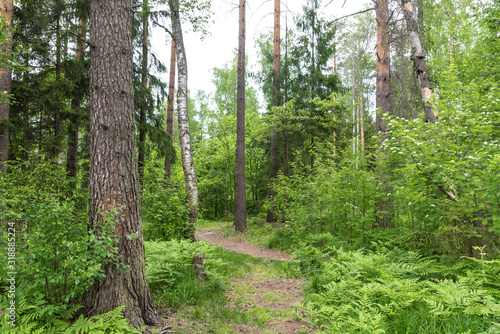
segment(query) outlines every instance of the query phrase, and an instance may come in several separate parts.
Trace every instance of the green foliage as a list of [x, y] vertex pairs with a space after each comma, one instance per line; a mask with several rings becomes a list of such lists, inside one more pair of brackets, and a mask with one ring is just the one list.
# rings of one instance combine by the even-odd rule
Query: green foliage
[[[102, 213], [105, 221], [93, 230], [88, 230], [86, 206], [80, 206], [88, 196], [85, 189], [75, 189], [73, 181], [65, 178], [65, 171], [63, 167], [49, 162], [29, 162], [8, 165], [9, 173], [0, 173], [0, 206], [3, 210], [0, 214], [2, 225], [2, 239], [6, 240], [7, 227], [15, 227], [15, 251], [16, 291], [29, 291], [35, 298], [36, 307], [25, 308], [27, 317], [51, 316], [55, 314], [62, 315], [72, 310], [72, 306], [78, 303], [81, 296], [94, 281], [103, 278], [102, 266], [118, 260], [114, 227], [116, 212]], [[2, 277], [8, 277], [7, 272], [12, 271], [1, 265], [0, 269]], [[1, 263], [7, 263], [7, 253], [0, 253]], [[2, 296], [8, 287], [6, 281], [1, 281]]]
[[[110, 312], [89, 318], [80, 317], [70, 324], [75, 312], [81, 307], [79, 305], [66, 310], [59, 310], [56, 312], [47, 312], [47, 304], [42, 295], [33, 290], [29, 289], [24, 292], [21, 290], [16, 290], [16, 309], [17, 315], [15, 327], [9, 325], [7, 316], [2, 316], [0, 322], [2, 333], [9, 334], [36, 334], [34, 333], [55, 334], [63, 333], [72, 334], [82, 333], [122, 334], [120, 333], [129, 334], [142, 333], [142, 329], [137, 329], [131, 326], [123, 316], [122, 311], [125, 306], [121, 306]], [[0, 295], [0, 309], [6, 309], [10, 304], [6, 296]]]
[[[205, 243], [191, 243], [187, 241], [171, 241], [167, 242], [146, 242], [146, 271], [151, 288], [153, 294], [157, 305], [165, 305], [175, 309], [182, 308], [188, 305], [202, 305], [207, 299], [214, 298], [219, 300], [225, 304], [223, 277], [227, 275], [228, 266], [221, 259], [218, 255], [216, 248]], [[193, 267], [193, 257], [200, 253], [205, 253], [205, 272], [208, 277], [208, 281], [200, 281], [196, 278]]]
[[188, 209], [186, 196], [184, 188], [183, 181], [177, 181], [173, 175], [170, 181], [164, 179], [164, 170], [155, 164], [147, 163], [145, 170], [145, 176], [141, 193], [143, 220], [143, 232], [145, 240], [168, 240], [185, 237], [189, 229]]
[[[309, 321], [316, 326], [326, 328], [325, 332], [346, 333], [356, 332], [367, 333], [454, 333], [470, 331], [474, 333], [489, 330], [492, 322], [500, 320], [500, 300], [494, 288], [481, 289], [482, 279], [471, 270], [453, 279], [439, 279], [442, 269], [431, 261], [421, 257], [418, 253], [404, 251], [397, 248], [389, 249], [382, 244], [375, 244], [376, 251], [345, 251], [341, 248], [329, 248], [328, 253], [332, 258], [326, 262], [319, 262], [319, 256], [325, 256], [315, 251], [309, 254], [309, 262], [314, 270], [305, 268], [304, 272], [313, 275], [304, 307], [309, 314]], [[299, 258], [300, 264], [305, 263]]]
[[283, 221], [288, 221], [290, 232], [299, 237], [305, 232], [330, 232], [334, 234], [338, 232], [350, 233], [353, 229], [357, 231], [369, 229], [373, 219], [375, 191], [375, 179], [372, 172], [359, 169], [353, 169], [348, 166], [335, 170], [322, 166], [318, 166], [315, 174], [312, 178], [306, 174], [297, 174], [287, 177], [280, 174], [273, 185], [276, 195], [272, 204], [276, 207], [279, 213], [278, 217]]

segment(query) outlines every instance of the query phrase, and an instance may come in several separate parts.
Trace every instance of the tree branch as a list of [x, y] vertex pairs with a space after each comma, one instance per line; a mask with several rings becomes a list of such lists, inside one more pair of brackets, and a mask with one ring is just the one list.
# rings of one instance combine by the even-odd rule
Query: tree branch
[[345, 18], [350, 17], [355, 15], [364, 13], [375, 9], [374, 7], [372, 8], [370, 8], [360, 11], [350, 14], [343, 16], [332, 21], [329, 23], [335, 23], [335, 22]]
[[156, 21], [153, 21], [154, 24], [162, 28], [175, 40], [173, 33], [166, 27]]
[[87, 44], [92, 47], [96, 47], [96, 45], [87, 39], [82, 36], [78, 35], [80, 34], [75, 33], [70, 30], [68, 30], [68, 32], [81, 40]]

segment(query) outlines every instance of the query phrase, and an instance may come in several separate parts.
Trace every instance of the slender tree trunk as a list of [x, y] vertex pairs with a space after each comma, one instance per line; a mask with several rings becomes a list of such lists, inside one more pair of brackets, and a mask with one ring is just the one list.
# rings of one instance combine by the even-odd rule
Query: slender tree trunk
[[197, 181], [191, 147], [188, 110], [188, 103], [187, 99], [188, 89], [187, 79], [188, 81], [187, 63], [180, 20], [178, 0], [170, 0], [169, 3], [176, 50], [178, 75], [177, 107], [178, 111], [179, 140], [181, 152], [181, 156], [185, 179], [185, 184], [187, 189], [190, 211], [189, 216], [193, 224], [189, 232], [189, 237], [194, 240], [194, 222], [196, 218], [198, 210], [198, 194]]
[[361, 88], [360, 100], [361, 98], [360, 105], [360, 123], [361, 127], [360, 131], [361, 137], [361, 163], [363, 166], [365, 159], [365, 139], [364, 120], [364, 102], [363, 91]]
[[143, 11], [142, 22], [143, 26], [142, 43], [142, 67], [141, 71], [142, 77], [142, 84], [144, 88], [143, 101], [140, 109], [139, 130], [139, 155], [138, 159], [139, 175], [139, 180], [142, 185], [144, 176], [145, 154], [146, 130], [146, 113], [148, 81], [148, 46], [149, 40], [148, 19], [149, 17], [148, 0], [143, 0]]
[[422, 49], [419, 37], [417, 23], [415, 19], [411, 1], [407, 0], [401, 0], [402, 5], [412, 49], [412, 54], [411, 58], [414, 64], [414, 68], [420, 85], [425, 114], [425, 122], [435, 122], [438, 118], [433, 109], [434, 108], [430, 100], [431, 98], [432, 92], [430, 84], [430, 80], [426, 65], [426, 57]]
[[[73, 96], [71, 102], [71, 113], [69, 118], [68, 137], [67, 162], [66, 167], [67, 177], [75, 178], [77, 174], [78, 151], [79, 129], [80, 111], [82, 96], [80, 89], [82, 87], [78, 87], [78, 91]], [[78, 37], [75, 58], [77, 62], [83, 63], [86, 45], [84, 41]], [[84, 19], [80, 19], [79, 24], [80, 24], [79, 35], [85, 38], [86, 34], [88, 17]]]
[[[167, 132], [170, 136], [174, 143], [173, 124], [174, 99], [175, 85], [175, 75], [176, 53], [175, 41], [172, 37], [171, 48], [170, 68], [169, 87], [168, 95], [167, 116]], [[165, 177], [170, 179], [171, 173], [171, 162], [168, 154], [165, 158]]]
[[123, 265], [130, 266], [129, 270], [120, 269], [115, 262], [104, 267], [106, 278], [93, 284], [84, 295], [82, 312], [89, 316], [107, 312], [125, 304], [124, 315], [133, 326], [152, 325], [159, 324], [145, 271], [145, 257], [143, 239], [134, 114], [133, 61], [132, 36], [132, 0], [90, 0], [90, 39], [95, 46], [91, 50], [90, 85], [90, 163], [89, 218], [90, 229], [98, 228], [103, 221], [103, 213], [117, 212], [114, 220], [115, 232], [118, 236], [117, 247], [120, 255], [119, 262]]
[[236, 203], [235, 226], [235, 230], [242, 232], [247, 230], [246, 223], [246, 192], [245, 169], [245, 28], [245, 4], [246, 0], [240, 0], [239, 11], [239, 40], [238, 57], [237, 80], [237, 132], [236, 155]]
[[[61, 21], [62, 11], [61, 7], [62, 5], [60, 0], [57, 0], [55, 4], [56, 8], [56, 52], [55, 75], [56, 75], [55, 79], [56, 83], [59, 83], [61, 76], [61, 55], [62, 51], [61, 38]], [[55, 99], [54, 120], [54, 141], [52, 149], [52, 158], [56, 158], [59, 154], [58, 143], [59, 143], [60, 127], [61, 100], [59, 93], [56, 93]]]
[[[274, 42], [273, 65], [273, 69], [274, 73], [273, 78], [273, 85], [274, 89], [272, 101], [272, 106], [280, 106], [280, 80], [279, 76], [280, 68], [280, 13], [281, 15], [280, 6], [281, 0], [275, 0], [274, 13]], [[270, 185], [268, 191], [268, 202], [272, 205], [274, 197], [274, 193], [272, 188], [272, 184], [277, 175], [279, 167], [277, 148], [277, 133], [274, 125], [271, 130], [270, 149], [271, 170], [270, 181]], [[276, 222], [277, 218], [275, 213], [276, 209], [273, 205], [267, 209], [267, 222]]]
[[[9, 131], [8, 123], [9, 119], [10, 107], [8, 102], [1, 102], [0, 105], [0, 172], [4, 172], [5, 169], [4, 164], [8, 159]], [[2, 52], [8, 56], [10, 56], [12, 52], [12, 34], [11, 27], [13, 23], [13, 0], [0, 0], [0, 15], [6, 22], [8, 26], [7, 37], [7, 43], [3, 48]], [[11, 69], [5, 67], [5, 64], [0, 64], [0, 91], [10, 95], [11, 93], [11, 88], [12, 74]]]
[[[389, 32], [389, 17], [388, 0], [376, 0], [376, 4], [375, 8], [376, 14], [377, 43], [376, 48], [377, 56], [376, 71], [377, 69], [376, 105], [377, 109], [376, 122], [376, 132], [381, 133], [379, 145], [386, 139], [387, 125], [382, 114], [391, 112], [390, 95], [390, 55]], [[390, 193], [388, 171], [380, 171], [378, 176], [379, 190], [381, 194], [378, 204], [378, 210], [376, 220], [378, 227], [392, 227], [392, 215], [393, 208], [392, 203], [385, 195]]]

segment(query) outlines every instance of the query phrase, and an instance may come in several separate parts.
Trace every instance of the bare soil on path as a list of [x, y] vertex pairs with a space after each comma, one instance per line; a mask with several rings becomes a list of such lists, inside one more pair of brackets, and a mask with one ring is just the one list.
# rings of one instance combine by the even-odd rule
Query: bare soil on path
[[256, 257], [286, 261], [291, 261], [292, 257], [282, 251], [265, 248], [250, 243], [242, 237], [233, 236], [231, 237], [225, 237], [223, 234], [212, 229], [213, 230], [196, 230], [196, 237], [198, 241], [205, 241], [210, 244], [214, 245], [218, 245], [228, 250], [243, 254], [250, 255]]
[[[231, 285], [226, 294], [231, 307], [248, 314], [265, 323], [265, 327], [249, 323], [239, 324], [235, 323], [229, 325], [233, 333], [303, 334], [316, 332], [304, 321], [300, 320], [301, 312], [297, 306], [303, 299], [302, 289], [306, 282], [301, 279], [292, 279], [280, 277], [271, 271], [272, 264], [269, 260], [291, 261], [292, 257], [284, 252], [257, 246], [236, 235], [226, 236], [218, 229], [205, 229], [196, 231], [197, 241], [205, 241], [210, 244], [217, 245], [228, 250], [261, 258], [268, 259], [258, 266], [253, 267], [252, 271], [242, 277], [233, 279]], [[186, 332], [191, 333], [189, 329], [185, 328]]]

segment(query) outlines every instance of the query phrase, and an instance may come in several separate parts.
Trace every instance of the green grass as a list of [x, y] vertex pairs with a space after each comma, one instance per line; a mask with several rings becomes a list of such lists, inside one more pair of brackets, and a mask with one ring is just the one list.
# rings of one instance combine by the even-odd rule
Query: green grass
[[[146, 268], [156, 307], [166, 307], [176, 312], [176, 323], [181, 324], [188, 324], [190, 332], [209, 333], [233, 333], [230, 324], [244, 324], [258, 328], [265, 328], [267, 322], [271, 320], [264, 310], [254, 309], [250, 312], [238, 308], [234, 301], [229, 301], [226, 295], [227, 289], [235, 278], [241, 278], [251, 272], [277, 277], [283, 273], [283, 265], [281, 261], [258, 258], [225, 250], [220, 247], [208, 245], [204, 242], [191, 243], [184, 241], [173, 241], [169, 242], [146, 242]], [[196, 279], [191, 263], [193, 255], [200, 252], [205, 254], [206, 271], [209, 278], [205, 280]], [[183, 333], [181, 328], [177, 333]]]

